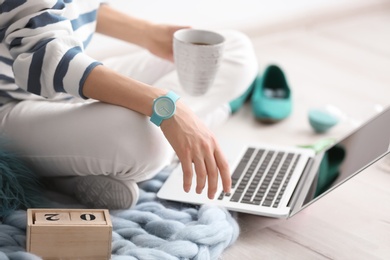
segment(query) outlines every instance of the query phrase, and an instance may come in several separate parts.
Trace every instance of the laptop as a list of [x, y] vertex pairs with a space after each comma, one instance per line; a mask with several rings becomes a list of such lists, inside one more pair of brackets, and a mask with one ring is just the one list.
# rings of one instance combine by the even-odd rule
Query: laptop
[[[289, 147], [250, 143], [240, 144], [224, 141], [220, 143], [227, 157], [232, 174], [232, 188], [230, 194], [223, 194], [221, 182], [219, 182], [217, 194], [213, 200], [208, 199], [206, 191], [197, 195], [193, 186], [189, 193], [183, 192], [183, 176], [180, 163], [176, 166], [159, 191], [156, 195], [162, 199], [200, 205], [205, 204], [213, 204], [224, 207], [228, 210], [276, 218], [289, 218], [348, 180], [390, 152], [390, 107], [376, 115], [365, 123], [343, 138], [317, 154], [313, 150], [296, 147]], [[197, 183], [194, 178], [193, 183]]]

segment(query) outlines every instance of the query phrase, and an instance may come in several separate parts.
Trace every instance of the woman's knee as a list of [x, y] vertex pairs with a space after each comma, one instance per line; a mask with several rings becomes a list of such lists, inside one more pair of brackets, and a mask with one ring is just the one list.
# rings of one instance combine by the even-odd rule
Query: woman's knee
[[228, 102], [236, 98], [245, 92], [257, 76], [259, 70], [257, 57], [253, 47], [252, 42], [248, 36], [241, 32], [232, 30], [228, 30], [224, 31], [220, 31], [225, 38], [226, 39], [223, 58], [216, 80], [215, 89], [216, 92], [221, 92]]
[[237, 73], [243, 73], [245, 77], [252, 78], [258, 71], [258, 62], [256, 54], [251, 39], [245, 34], [238, 31], [231, 30], [227, 31], [222, 31], [226, 39], [225, 51], [225, 55], [226, 62], [230, 63], [234, 67], [238, 69]]

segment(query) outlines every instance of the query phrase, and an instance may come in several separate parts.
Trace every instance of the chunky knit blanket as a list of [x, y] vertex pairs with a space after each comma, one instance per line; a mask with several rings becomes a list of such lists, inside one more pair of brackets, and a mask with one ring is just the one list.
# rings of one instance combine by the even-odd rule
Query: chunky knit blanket
[[[226, 248], [235, 242], [239, 233], [239, 228], [233, 216], [225, 209], [209, 205], [197, 207], [180, 203], [169, 202], [160, 200], [156, 197], [156, 193], [168, 176], [171, 170], [167, 168], [159, 173], [156, 177], [140, 184], [140, 199], [135, 208], [110, 212], [113, 225], [112, 260], [124, 259], [128, 260], [139, 259], [156, 259], [160, 260], [169, 259], [195, 259], [199, 260], [218, 259]], [[17, 210], [0, 221], [0, 260], [8, 260], [41, 259], [38, 257], [25, 251], [26, 237], [26, 210]], [[69, 207], [69, 205], [53, 202], [51, 207]]]

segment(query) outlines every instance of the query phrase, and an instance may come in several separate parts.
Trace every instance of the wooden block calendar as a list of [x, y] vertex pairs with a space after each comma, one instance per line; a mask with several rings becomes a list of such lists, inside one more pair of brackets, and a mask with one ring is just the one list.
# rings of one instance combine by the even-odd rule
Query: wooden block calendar
[[35, 254], [45, 259], [111, 259], [112, 224], [108, 210], [102, 209], [27, 209], [27, 238], [26, 245], [27, 251]]

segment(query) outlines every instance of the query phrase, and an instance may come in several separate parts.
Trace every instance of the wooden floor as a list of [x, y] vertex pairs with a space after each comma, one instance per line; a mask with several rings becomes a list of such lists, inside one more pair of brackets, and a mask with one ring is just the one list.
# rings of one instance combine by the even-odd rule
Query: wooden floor
[[[273, 34], [269, 33], [252, 37], [261, 69], [271, 63], [278, 64], [285, 72], [293, 92], [294, 110], [291, 117], [275, 125], [264, 125], [254, 120], [249, 103], [223, 126], [215, 131], [218, 137], [240, 140], [294, 145], [309, 144], [323, 138], [331, 137], [340, 138], [385, 106], [390, 105], [390, 8], [381, 8], [318, 23]], [[253, 259], [390, 259], [390, 170], [384, 170], [385, 162], [381, 160], [368, 170], [364, 171], [314, 204], [288, 220], [273, 219], [245, 214], [237, 214], [241, 231], [238, 241], [224, 252], [222, 260]], [[308, 108], [331, 105], [340, 109], [345, 116], [343, 121], [328, 133], [320, 135], [313, 132], [307, 120]]]

